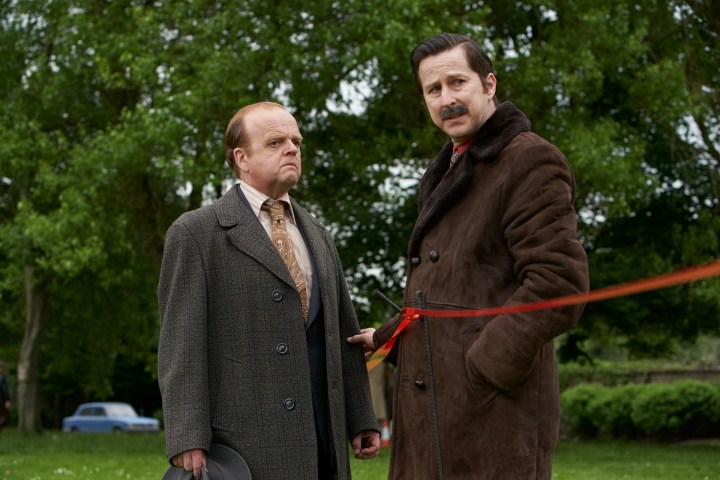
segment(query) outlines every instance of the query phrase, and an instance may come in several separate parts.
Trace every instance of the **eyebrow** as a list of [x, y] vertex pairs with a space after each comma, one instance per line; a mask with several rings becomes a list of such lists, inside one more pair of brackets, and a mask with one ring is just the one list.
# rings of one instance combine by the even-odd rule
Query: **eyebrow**
[[300, 141], [302, 142], [303, 138], [302, 135], [289, 134], [272, 132], [265, 137], [265, 142], [270, 142], [278, 140], [290, 139]]
[[434, 85], [442, 83], [442, 80], [447, 80], [451, 81], [459, 78], [466, 79], [470, 78], [470, 75], [468, 73], [459, 71], [450, 71], [439, 79], [422, 85], [423, 88], [426, 89]]
[[440, 81], [436, 80], [434, 81], [425, 83], [421, 85], [424, 91], [425, 91], [432, 87], [441, 83]]

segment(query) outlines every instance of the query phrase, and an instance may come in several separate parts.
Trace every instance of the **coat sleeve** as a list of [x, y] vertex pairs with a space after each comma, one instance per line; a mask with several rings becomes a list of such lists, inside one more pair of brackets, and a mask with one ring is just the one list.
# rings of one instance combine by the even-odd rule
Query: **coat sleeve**
[[164, 421], [166, 436], [166, 454], [170, 458], [179, 453], [194, 449], [209, 449], [212, 437], [210, 423], [207, 364], [207, 291], [204, 264], [197, 241], [182, 223], [176, 222], [167, 232], [158, 288], [158, 295], [160, 319], [160, 335], [158, 351], [158, 379], [163, 402]]
[[[529, 147], [519, 158], [515, 158], [502, 192], [502, 228], [510, 253], [514, 260], [514, 274], [520, 280], [519, 287], [504, 304], [506, 306], [531, 303], [563, 296], [586, 292], [588, 288], [587, 256], [576, 237], [577, 218], [573, 207], [574, 193], [574, 178], [567, 162], [560, 152], [548, 143], [538, 142]], [[524, 380], [534, 367], [541, 349], [556, 336], [570, 329], [578, 319], [585, 305], [575, 305], [566, 307], [502, 315], [496, 317], [486, 325], [468, 351], [468, 367], [501, 390], [510, 390]]]
[[345, 279], [340, 259], [336, 249], [330, 238], [329, 244], [333, 254], [335, 273], [338, 279], [337, 284], [337, 290], [339, 310], [340, 338], [344, 391], [348, 439], [352, 439], [362, 431], [371, 430], [380, 431], [372, 404], [363, 347], [358, 344], [351, 345], [344, 340], [348, 337], [359, 333], [359, 325]]

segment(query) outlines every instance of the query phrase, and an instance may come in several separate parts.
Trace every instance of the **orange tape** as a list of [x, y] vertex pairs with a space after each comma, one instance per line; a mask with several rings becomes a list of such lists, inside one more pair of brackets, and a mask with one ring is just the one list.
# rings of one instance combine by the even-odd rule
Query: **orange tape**
[[422, 316], [433, 317], [454, 317], [491, 316], [560, 307], [621, 297], [687, 283], [720, 275], [720, 261], [716, 261], [710, 263], [620, 285], [607, 287], [590, 292], [560, 297], [554, 299], [526, 304], [480, 309], [448, 310], [431, 310], [411, 308], [403, 308], [403, 320], [389, 340], [377, 350], [367, 362], [367, 370], [371, 370], [385, 359], [394, 345], [398, 335], [414, 321]]

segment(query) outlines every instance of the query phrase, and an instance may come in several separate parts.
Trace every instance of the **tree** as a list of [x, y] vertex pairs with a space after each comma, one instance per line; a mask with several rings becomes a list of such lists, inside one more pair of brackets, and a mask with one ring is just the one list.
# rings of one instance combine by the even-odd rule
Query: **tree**
[[[718, 139], [717, 78], [720, 64], [717, 44], [718, 8], [706, 1], [551, 2], [533, 1], [516, 4], [511, 8], [493, 4], [490, 22], [499, 33], [501, 68], [511, 80], [507, 92], [533, 120], [534, 128], [556, 143], [567, 156], [575, 170], [578, 186], [578, 206], [582, 221], [579, 229], [589, 254], [592, 289], [668, 272], [719, 258]], [[717, 334], [720, 323], [719, 285], [716, 279], [671, 290], [589, 305], [572, 339], [597, 337], [604, 341], [617, 341], [635, 355], [661, 355], [671, 353], [678, 339], [691, 340], [701, 333]], [[566, 351], [579, 351], [571, 344]]]
[[[316, 2], [292, 0], [101, 2], [84, 0], [22, 1], [0, 5], [0, 90], [0, 303], [1, 347], [18, 355], [20, 426], [26, 432], [40, 429], [37, 398], [63, 394], [108, 397], [120, 386], [109, 382], [117, 365], [144, 364], [153, 373], [157, 324], [155, 288], [166, 228], [182, 212], [213, 200], [233, 182], [222, 155], [225, 124], [239, 106], [259, 100], [280, 100], [297, 116], [304, 138], [304, 177], [293, 193], [334, 232], [363, 324], [382, 323], [393, 311], [371, 293], [378, 288], [397, 302], [404, 284], [406, 244], [416, 215], [416, 181], [446, 138], [429, 120], [410, 73], [408, 54], [421, 39], [443, 30], [471, 34], [489, 49], [496, 65], [500, 100], [510, 99], [529, 115], [535, 130], [559, 145], [576, 171], [581, 235], [590, 255], [594, 288], [692, 264], [718, 257], [718, 182], [717, 7], [701, 1], [567, 1], [475, 2], [427, 0]], [[654, 297], [652, 309], [633, 299], [589, 307], [577, 333], [584, 336], [615, 335], [639, 351], [666, 352], [679, 327], [684, 338], [712, 330], [717, 313], [718, 283], [708, 282]], [[632, 245], [626, 232], [642, 232], [644, 243]], [[659, 215], [674, 226], [669, 230], [658, 222]], [[647, 332], [667, 332], [650, 341]]]
[[[122, 9], [108, 10], [104, 23], [114, 28], [98, 28], [109, 34], [106, 43], [98, 44], [89, 40], [98, 24], [77, 22], [83, 11], [69, 2], [22, 2], [3, 12], [3, 50], [11, 52], [4, 77], [2, 134], [3, 138], [3, 202], [2, 243], [4, 279], [3, 298], [19, 300], [24, 289], [25, 328], [17, 366], [20, 431], [39, 431], [38, 381], [41, 375], [60, 372], [78, 380], [87, 392], [107, 393], [107, 386], [100, 381], [112, 368], [112, 362], [102, 362], [103, 355], [110, 358], [118, 352], [118, 338], [107, 336], [83, 337], [90, 325], [107, 334], [119, 331], [138, 330], [138, 324], [150, 324], [151, 289], [143, 288], [141, 297], [124, 298], [118, 294], [134, 292], [151, 277], [143, 259], [156, 270], [159, 248], [141, 248], [146, 238], [135, 238], [146, 211], [120, 210], [124, 194], [138, 200], [158, 194], [147, 185], [131, 183], [138, 176], [123, 168], [124, 186], [113, 175], [119, 167], [112, 162], [121, 155], [109, 155], [101, 146], [112, 145], [118, 134], [110, 127], [126, 114], [124, 108], [139, 99], [141, 89], [123, 79], [121, 64], [116, 63], [124, 50], [116, 42], [127, 22], [112, 23], [124, 17]], [[39, 368], [46, 334], [59, 339], [54, 351], [70, 348], [46, 369]], [[90, 346], [102, 353], [89, 362], [76, 363]], [[2, 321], [15, 326], [16, 307]], [[65, 365], [73, 368], [72, 372], [62, 370]], [[140, 147], [138, 143], [125, 151]]]
[[[273, 15], [267, 15], [267, 2], [97, 2], [65, 0], [51, 3], [28, 1], [6, 4], [2, 10], [4, 64], [2, 126], [2, 234], [3, 304], [2, 323], [17, 336], [22, 335], [17, 372], [21, 432], [39, 431], [38, 381], [42, 376], [45, 394], [82, 392], [85, 396], [111, 396], [114, 386], [107, 384], [119, 356], [140, 355], [151, 366], [156, 322], [154, 291], [165, 229], [181, 212], [216, 197], [230, 176], [222, 161], [222, 137], [224, 125], [237, 107], [252, 101], [277, 98], [293, 108], [309, 138], [326, 136], [334, 127], [323, 122], [330, 114], [327, 98], [337, 98], [341, 82], [361, 74], [362, 62], [347, 52], [359, 52], [369, 33], [361, 28], [367, 18], [375, 28], [386, 29], [379, 7], [368, 2], [328, 7], [323, 3], [277, 2]], [[297, 190], [300, 198], [312, 183], [324, 184], [310, 163], [306, 183]], [[306, 156], [335, 161], [311, 142]], [[339, 145], [351, 145], [358, 134], [348, 131], [336, 136]], [[26, 318], [23, 329], [16, 319], [23, 310]], [[339, 115], [357, 126], [361, 124], [351, 115]], [[336, 227], [341, 236], [347, 220]], [[416, 7], [411, 1], [396, 8]]]

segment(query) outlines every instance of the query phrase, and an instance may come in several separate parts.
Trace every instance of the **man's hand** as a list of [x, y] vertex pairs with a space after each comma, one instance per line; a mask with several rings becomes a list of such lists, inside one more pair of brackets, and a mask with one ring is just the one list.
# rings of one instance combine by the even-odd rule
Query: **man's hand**
[[204, 451], [200, 449], [193, 450], [184, 452], [173, 457], [171, 461], [172, 465], [183, 469], [187, 471], [192, 471], [195, 480], [201, 480], [201, 469], [206, 468], [206, 456]]
[[360, 459], [368, 459], [376, 457], [378, 455], [381, 443], [380, 433], [374, 430], [367, 430], [360, 433], [354, 437], [351, 443], [354, 451], [355, 458]]
[[375, 330], [374, 328], [366, 328], [360, 330], [360, 334], [355, 335], [347, 338], [346, 341], [352, 344], [360, 343], [360, 344], [364, 345], [365, 352], [365, 356], [366, 360], [370, 357], [376, 348], [374, 342], [373, 337]]

